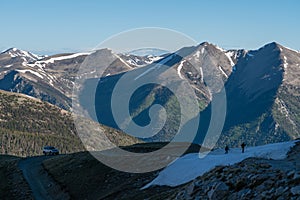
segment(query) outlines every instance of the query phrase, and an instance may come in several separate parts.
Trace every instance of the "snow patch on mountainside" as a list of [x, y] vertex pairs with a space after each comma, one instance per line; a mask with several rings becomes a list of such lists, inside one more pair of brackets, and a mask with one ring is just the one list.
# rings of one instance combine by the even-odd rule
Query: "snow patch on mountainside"
[[10, 65], [3, 66], [5, 67], [3, 68], [9, 68], [13, 66], [11, 63]]
[[254, 57], [254, 55], [250, 53], [247, 53], [248, 56], [253, 57]]
[[76, 57], [89, 55], [92, 53], [90, 52], [86, 52], [84, 53], [77, 53], [65, 56], [53, 57], [43, 61], [38, 62], [41, 63], [46, 63], [44, 64], [53, 63], [56, 61], [59, 61], [69, 59], [76, 58]]
[[150, 64], [159, 60], [163, 58], [164, 57], [158, 56], [150, 56], [147, 58], [151, 61], [146, 61], [148, 60], [144, 61], [148, 64]]
[[174, 53], [173, 55], [171, 55], [165, 58], [158, 63], [156, 64], [152, 67], [148, 69], [144, 72], [135, 78], [134, 80], [136, 80], [142, 77], [143, 76], [144, 76], [151, 71], [155, 69], [160, 68], [160, 66], [164, 65], [165, 64], [174, 57]]
[[184, 79], [182, 75], [181, 74], [181, 70], [183, 66], [184, 62], [186, 62], [186, 60], [182, 60], [179, 65], [177, 69], [177, 72], [180, 78], [183, 79]]
[[216, 45], [214, 45], [216, 49], [221, 50], [219, 51], [225, 52], [225, 50], [220, 47]]
[[284, 56], [284, 65], [283, 65], [285, 69], [288, 67], [287, 58], [288, 57]]
[[124, 61], [121, 57], [116, 54], [114, 54], [124, 65], [130, 69], [131, 69], [133, 68], [129, 65], [128, 64], [128, 63]]
[[139, 67], [145, 66], [145, 64], [137, 64], [141, 61], [138, 59], [129, 59], [125, 61], [127, 62], [127, 63], [131, 65], [133, 65]]
[[219, 68], [219, 69], [226, 78], [228, 78], [228, 76], [224, 71], [220, 65]]
[[232, 58], [235, 54], [236, 53], [232, 51], [229, 51], [225, 52], [225, 54], [226, 56], [230, 62], [231, 66], [233, 67], [235, 64], [232, 59]]
[[194, 57], [199, 58], [200, 58], [200, 54], [203, 54], [205, 49], [203, 47], [201, 50], [196, 52], [194, 56]]
[[23, 70], [15, 70], [21, 73], [25, 73], [28, 72], [33, 74], [42, 79], [43, 79], [43, 76], [37, 72], [36, 72], [32, 70], [27, 69]]
[[273, 159], [277, 160], [286, 158], [287, 152], [294, 146], [297, 141], [289, 141], [291, 142], [286, 142], [263, 145], [263, 146], [250, 147], [245, 149], [245, 153], [241, 153], [241, 148], [234, 148], [230, 149], [228, 154], [224, 154], [224, 149], [219, 149], [212, 151], [206, 156], [204, 158], [200, 158], [202, 154], [196, 153], [188, 154], [178, 159], [172, 163], [162, 171], [159, 174], [154, 180], [141, 189], [145, 189], [155, 185], [165, 185], [173, 187], [189, 182], [218, 166], [223, 165], [232, 165], [241, 161], [247, 158], [253, 157], [269, 159]]
[[201, 80], [200, 80], [202, 84], [204, 81], [204, 76], [202, 67], [200, 67], [200, 72]]
[[138, 67], [142, 67], [147, 65], [159, 60], [163, 58], [164, 57], [159, 56], [147, 55], [149, 56], [141, 57], [135, 56], [128, 54], [126, 54], [127, 59], [125, 60], [128, 64]]

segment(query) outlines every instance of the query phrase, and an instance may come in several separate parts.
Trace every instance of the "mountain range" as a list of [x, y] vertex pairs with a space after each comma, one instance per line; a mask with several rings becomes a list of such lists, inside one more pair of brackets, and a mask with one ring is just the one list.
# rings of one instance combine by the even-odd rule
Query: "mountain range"
[[[184, 47], [173, 53], [153, 56], [149, 55], [114, 54], [109, 48], [86, 53], [69, 53], [50, 56], [40, 56], [14, 48], [6, 50], [0, 54], [0, 89], [12, 92], [25, 94], [42, 100], [66, 110], [71, 110], [72, 102], [72, 93], [76, 75], [80, 66], [87, 57], [95, 55], [106, 57], [116, 55], [117, 59], [108, 66], [102, 77], [97, 71], [88, 71], [90, 79], [86, 81], [86, 88], [89, 82], [99, 79], [103, 82], [97, 89], [96, 98], [100, 98], [101, 103], [95, 105], [97, 113], [105, 113], [105, 118], [98, 118], [100, 123], [120, 130], [113, 117], [110, 105], [111, 96], [115, 85], [124, 74], [142, 74], [159, 63], [163, 63], [177, 72], [179, 78], [188, 81], [195, 92], [199, 106], [201, 119], [199, 123], [200, 127], [194, 142], [199, 144], [203, 141], [210, 117], [212, 99], [220, 92], [220, 87], [213, 91], [204, 77], [216, 74], [224, 81], [227, 99], [227, 110], [225, 123], [217, 146], [231, 145], [236, 147], [243, 141], [250, 145], [257, 145], [294, 139], [299, 137], [300, 119], [300, 82], [298, 78], [300, 74], [300, 53], [274, 42], [266, 45], [256, 50], [225, 50], [215, 45], [205, 42], [196, 46]], [[158, 85], [147, 85], [136, 91], [131, 100], [130, 113], [136, 123], [145, 126], [150, 121], [148, 111], [153, 104], [162, 104], [170, 117], [164, 127], [157, 135], [143, 140], [148, 141], [169, 141], [176, 135], [178, 120], [178, 113], [180, 109], [173, 93]], [[91, 105], [86, 105], [85, 109], [89, 111]]]

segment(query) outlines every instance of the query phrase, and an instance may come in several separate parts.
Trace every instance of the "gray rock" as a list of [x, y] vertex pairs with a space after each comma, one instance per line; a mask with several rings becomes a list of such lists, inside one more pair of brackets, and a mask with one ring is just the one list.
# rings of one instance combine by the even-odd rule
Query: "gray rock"
[[290, 190], [293, 195], [300, 195], [300, 186], [294, 186], [296, 187], [292, 187]]
[[293, 169], [291, 172], [290, 170], [287, 174], [287, 177], [290, 178], [295, 174], [295, 171]]
[[177, 194], [175, 199], [178, 200], [184, 199], [185, 193], [184, 191], [181, 191]]
[[251, 179], [254, 175], [255, 174], [250, 174], [246, 177], [249, 179]]
[[269, 196], [267, 191], [262, 192], [260, 195], [262, 198], [267, 198]]
[[276, 193], [276, 189], [275, 188], [271, 188], [271, 190], [269, 190], [269, 194], [274, 194], [275, 191]]
[[194, 184], [191, 184], [187, 187], [186, 192], [186, 196], [191, 196], [191, 195], [193, 192], [195, 187]]
[[247, 188], [245, 189], [244, 189], [238, 192], [238, 195], [239, 199], [244, 199], [248, 197], [249, 198], [251, 194], [251, 189]]
[[209, 200], [210, 199], [224, 199], [224, 196], [228, 194], [229, 187], [223, 182], [218, 182], [208, 193]]
[[300, 180], [300, 174], [299, 173], [295, 173], [293, 177], [294, 180]]
[[200, 181], [195, 181], [194, 184], [196, 187], [200, 187], [202, 184], [202, 180], [198, 180]]
[[251, 187], [256, 187], [260, 185], [266, 180], [270, 177], [266, 174], [258, 174], [254, 176], [251, 178], [250, 188]]
[[279, 196], [286, 191], [284, 187], [281, 186], [275, 190], [275, 195], [278, 196]]
[[239, 191], [240, 190], [248, 184], [248, 182], [246, 178], [242, 177], [240, 179], [239, 177], [239, 181], [238, 179], [235, 185], [235, 189]]

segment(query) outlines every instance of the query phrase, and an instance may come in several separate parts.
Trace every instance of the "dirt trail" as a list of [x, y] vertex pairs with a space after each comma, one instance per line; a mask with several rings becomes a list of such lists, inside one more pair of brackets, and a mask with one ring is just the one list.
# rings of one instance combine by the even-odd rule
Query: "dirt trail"
[[33, 157], [20, 160], [19, 165], [20, 169], [22, 170], [23, 174], [31, 189], [33, 194], [33, 197], [37, 200], [59, 200], [57, 199], [61, 200], [70, 199], [70, 198], [69, 194], [62, 190], [62, 188], [54, 181], [52, 177], [50, 177], [43, 167], [42, 164], [43, 161], [50, 158], [51, 157], [44, 156], [41, 156], [37, 157]]

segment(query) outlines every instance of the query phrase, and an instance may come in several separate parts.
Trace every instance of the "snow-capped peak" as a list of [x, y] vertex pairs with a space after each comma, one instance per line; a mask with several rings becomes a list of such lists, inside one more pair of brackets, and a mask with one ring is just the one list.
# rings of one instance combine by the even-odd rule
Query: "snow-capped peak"
[[12, 58], [19, 57], [23, 58], [23, 60], [25, 60], [29, 62], [38, 60], [44, 58], [44, 56], [40, 56], [27, 51], [22, 50], [15, 48], [11, 48], [1, 53], [2, 54], [9, 54]]

